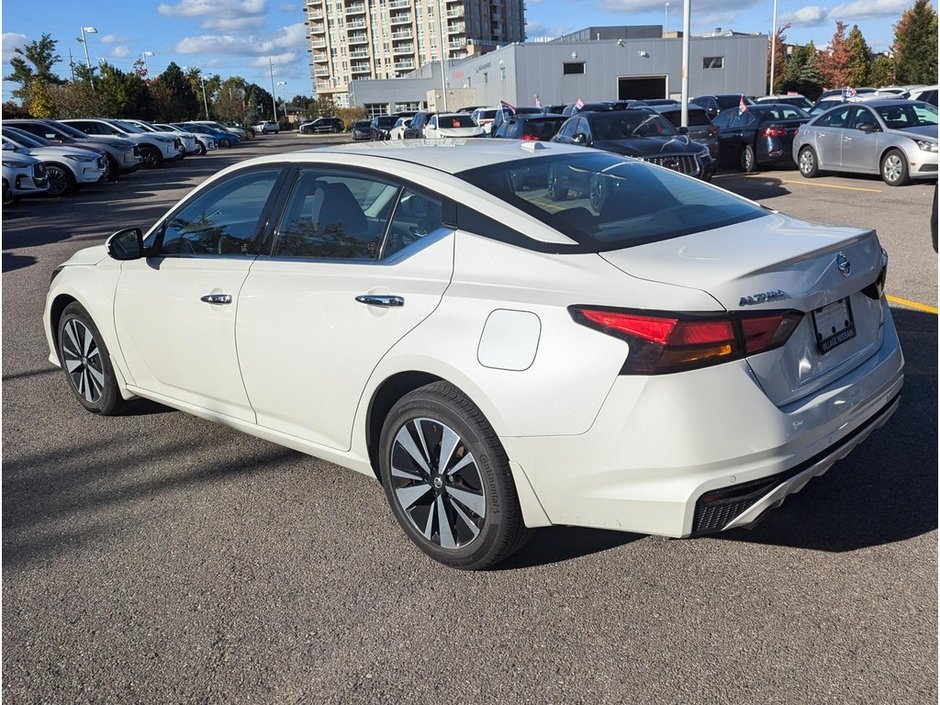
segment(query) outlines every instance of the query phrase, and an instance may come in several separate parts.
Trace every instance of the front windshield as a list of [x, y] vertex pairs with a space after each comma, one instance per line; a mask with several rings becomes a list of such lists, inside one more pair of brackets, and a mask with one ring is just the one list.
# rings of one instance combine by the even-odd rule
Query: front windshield
[[110, 120], [108, 123], [128, 133], [143, 134], [146, 132], [137, 126], [122, 120]]
[[672, 124], [657, 114], [646, 111], [636, 110], [628, 110], [592, 115], [588, 120], [595, 140], [613, 140], [636, 137], [661, 136], [675, 136], [679, 133]]
[[2, 131], [3, 136], [12, 140], [23, 146], [36, 148], [51, 145], [52, 143], [45, 139], [20, 130], [5, 128]]
[[581, 250], [596, 252], [618, 249], [710, 230], [764, 217], [769, 212], [744, 199], [675, 172], [599, 150], [589, 150], [590, 153], [546, 155], [505, 162], [458, 173], [458, 177], [527, 213], [578, 242]]
[[906, 129], [918, 127], [938, 126], [938, 113], [937, 108], [929, 104], [921, 102], [883, 106], [875, 109], [889, 129]]

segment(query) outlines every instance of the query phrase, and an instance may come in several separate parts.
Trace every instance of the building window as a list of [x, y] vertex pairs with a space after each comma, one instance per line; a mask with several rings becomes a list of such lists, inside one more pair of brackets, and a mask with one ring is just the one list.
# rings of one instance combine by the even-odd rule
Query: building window
[[581, 74], [585, 73], [585, 62], [567, 62], [563, 64], [563, 75]]
[[703, 57], [703, 69], [724, 69], [724, 56], [719, 56], [717, 57]]

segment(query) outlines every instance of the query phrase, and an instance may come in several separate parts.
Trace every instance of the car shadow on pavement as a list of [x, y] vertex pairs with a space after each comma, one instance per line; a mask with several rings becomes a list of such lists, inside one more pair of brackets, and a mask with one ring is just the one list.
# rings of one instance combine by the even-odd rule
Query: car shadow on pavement
[[734, 530], [708, 537], [712, 539], [741, 541], [833, 552], [852, 551], [914, 538], [937, 529], [938, 483], [937, 443], [938, 381], [937, 374], [938, 328], [936, 315], [893, 307], [892, 311], [905, 355], [905, 382], [898, 411], [885, 426], [877, 430], [847, 457], [831, 467], [826, 474], [816, 478], [751, 530]]
[[530, 539], [523, 549], [492, 568], [493, 571], [511, 570], [541, 566], [570, 560], [620, 547], [646, 537], [640, 534], [575, 527], [553, 526], [534, 530]]
[[712, 183], [736, 194], [755, 201], [780, 197], [790, 194], [790, 190], [786, 188], [780, 178], [772, 176], [764, 176], [759, 173], [746, 174], [737, 172], [730, 173], [720, 173], [713, 177]]
[[36, 258], [32, 256], [14, 254], [16, 253], [2, 252], [2, 272], [6, 272], [31, 266], [37, 262]]

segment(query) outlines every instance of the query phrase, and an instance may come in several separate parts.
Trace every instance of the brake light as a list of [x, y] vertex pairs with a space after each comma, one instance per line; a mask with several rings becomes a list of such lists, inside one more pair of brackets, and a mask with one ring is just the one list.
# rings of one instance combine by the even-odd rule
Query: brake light
[[761, 129], [760, 135], [764, 137], [781, 137], [786, 136], [787, 132], [785, 128], [777, 126], [772, 126]]
[[788, 339], [804, 316], [801, 312], [793, 311], [762, 312], [753, 314], [721, 314], [651, 313], [601, 307], [571, 306], [569, 312], [575, 322], [626, 341], [630, 349], [620, 374], [663, 374], [704, 367], [767, 351], [782, 346]]
[[522, 139], [522, 140], [527, 141], [538, 141], [539, 139], [536, 135], [528, 134], [523, 134]]

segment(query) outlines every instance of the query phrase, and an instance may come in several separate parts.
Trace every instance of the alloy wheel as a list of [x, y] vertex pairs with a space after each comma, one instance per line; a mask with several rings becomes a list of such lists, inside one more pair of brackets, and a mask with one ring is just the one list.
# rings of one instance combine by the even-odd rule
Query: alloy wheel
[[60, 196], [68, 192], [70, 188], [70, 184], [69, 175], [60, 167], [53, 165], [47, 165], [47, 171], [49, 183], [49, 188], [47, 193], [52, 196]]
[[903, 165], [900, 157], [893, 153], [886, 156], [884, 160], [882, 170], [884, 179], [887, 183], [892, 184], [896, 183], [902, 178], [903, 170]]
[[73, 387], [85, 401], [94, 404], [100, 399], [105, 383], [105, 378], [100, 351], [92, 333], [82, 321], [72, 317], [64, 326], [62, 348], [66, 370]]
[[472, 452], [466, 443], [454, 430], [437, 420], [428, 418], [416, 418], [408, 421], [400, 428], [392, 443], [390, 463], [394, 496], [409, 522], [428, 542], [443, 549], [460, 549], [472, 543], [480, 534], [486, 518], [486, 500], [483, 487], [483, 481]]

